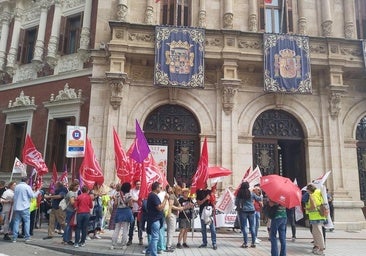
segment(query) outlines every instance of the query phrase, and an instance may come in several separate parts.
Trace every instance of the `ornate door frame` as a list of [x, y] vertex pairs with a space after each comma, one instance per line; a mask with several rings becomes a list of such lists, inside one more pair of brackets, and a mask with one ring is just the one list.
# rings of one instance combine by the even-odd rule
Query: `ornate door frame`
[[192, 112], [181, 106], [167, 104], [159, 107], [152, 111], [148, 116], [144, 124], [144, 130], [147, 140], [150, 145], [163, 145], [168, 146], [167, 177], [168, 181], [171, 185], [176, 182], [179, 184], [183, 182], [190, 185], [192, 177], [196, 171], [198, 160], [200, 153], [200, 127], [198, 121]]
[[290, 114], [282, 110], [269, 110], [260, 114], [253, 125], [253, 166], [259, 166], [262, 172], [262, 175], [274, 174], [278, 174], [292, 179], [296, 178], [300, 186], [307, 184], [306, 177], [304, 139], [304, 134], [300, 123]]

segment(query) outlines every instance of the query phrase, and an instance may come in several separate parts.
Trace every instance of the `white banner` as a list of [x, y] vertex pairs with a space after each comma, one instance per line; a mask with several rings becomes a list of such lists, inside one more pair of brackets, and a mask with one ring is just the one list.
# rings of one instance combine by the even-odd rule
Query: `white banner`
[[153, 157], [160, 169], [164, 171], [165, 175], [167, 175], [167, 162], [168, 146], [153, 145], [149, 145], [150, 150]]
[[13, 174], [15, 173], [19, 173], [23, 176], [26, 176], [26, 166], [16, 157], [14, 161], [12, 172]]
[[215, 206], [217, 210], [218, 210], [227, 214], [234, 210], [235, 206], [234, 197], [233, 193], [227, 188], [226, 189], [224, 192], [219, 198]]

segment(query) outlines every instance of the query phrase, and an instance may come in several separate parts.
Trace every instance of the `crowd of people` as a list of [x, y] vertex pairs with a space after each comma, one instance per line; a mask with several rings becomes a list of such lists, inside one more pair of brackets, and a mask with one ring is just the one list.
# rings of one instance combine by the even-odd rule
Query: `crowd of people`
[[[153, 182], [148, 198], [140, 201], [139, 196], [141, 181], [137, 180], [132, 184], [128, 183], [104, 185], [95, 183], [91, 190], [86, 186], [80, 187], [79, 181], [75, 180], [67, 187], [61, 182], [57, 182], [52, 193], [46, 193], [28, 184], [28, 178], [23, 177], [18, 185], [14, 180], [6, 184], [0, 181], [1, 225], [4, 240], [16, 242], [18, 238], [23, 237], [27, 243], [33, 234], [33, 229], [37, 227], [37, 211], [42, 203], [49, 205], [44, 213], [48, 218], [48, 235], [42, 239], [53, 239], [56, 232], [62, 234], [62, 244], [78, 247], [86, 246], [86, 240], [99, 239], [106, 228], [113, 231], [110, 247], [111, 251], [117, 247], [125, 248], [133, 243], [133, 237], [137, 230], [138, 245], [143, 245], [143, 232], [146, 232], [147, 246], [143, 252], [150, 255], [155, 256], [161, 251], [172, 252], [176, 249], [190, 248], [187, 241], [188, 231], [193, 228], [192, 223], [195, 217], [194, 207], [200, 208], [198, 212], [201, 226], [202, 242], [199, 248], [208, 248], [208, 238], [207, 233], [209, 228], [212, 248], [218, 250], [214, 217], [215, 211], [215, 192], [209, 189], [206, 183], [204, 188], [197, 190], [193, 197], [190, 193], [190, 189], [184, 185], [164, 186], [158, 182]], [[242, 248], [255, 248], [261, 241], [258, 237], [258, 230], [263, 218], [262, 213], [267, 221], [268, 232], [271, 245], [271, 256], [286, 256], [286, 234], [287, 224], [291, 226], [292, 242], [296, 240], [295, 208], [288, 209], [266, 197], [258, 184], [251, 189], [248, 182], [242, 182], [235, 196], [235, 204], [240, 229], [243, 236]], [[303, 208], [308, 216], [311, 232], [314, 242], [312, 252], [316, 255], [324, 255], [325, 245], [325, 235], [324, 224], [327, 218], [319, 213], [319, 206], [325, 203], [319, 189], [312, 184], [308, 184], [303, 194], [302, 199]], [[174, 235], [178, 226], [179, 231], [178, 239], [174, 242]], [[333, 199], [329, 194], [328, 201], [330, 206]]]

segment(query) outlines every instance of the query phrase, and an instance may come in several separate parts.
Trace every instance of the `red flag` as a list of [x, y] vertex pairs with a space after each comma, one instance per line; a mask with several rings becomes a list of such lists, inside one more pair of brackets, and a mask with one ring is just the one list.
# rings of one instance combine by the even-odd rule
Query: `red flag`
[[155, 3], [157, 3], [161, 0], [155, 0]]
[[207, 183], [208, 175], [208, 155], [207, 142], [207, 138], [205, 138], [202, 149], [201, 155], [196, 172], [192, 179], [192, 182], [191, 189], [190, 193], [193, 194], [198, 190], [204, 188], [206, 181]]
[[61, 176], [58, 178], [58, 181], [62, 182], [67, 188], [68, 186], [68, 173], [67, 168], [65, 165], [65, 169]]
[[[146, 171], [142, 171], [141, 174], [141, 185], [139, 195], [139, 199], [138, 199], [140, 206], [142, 202], [142, 200], [147, 199], [149, 191], [149, 189], [146, 178]], [[140, 164], [141, 166], [144, 164]], [[151, 191], [151, 188], [150, 189]]]
[[121, 145], [120, 139], [119, 138], [117, 133], [114, 128], [113, 131], [114, 142], [115, 158], [115, 163], [117, 175], [121, 182], [122, 183], [126, 182], [130, 182], [131, 184], [132, 179], [130, 162], [126, 154]]
[[[272, 4], [272, 0], [265, 0], [263, 1], [267, 4]], [[159, 1], [160, 1], [161, 0], [159, 0]]]
[[239, 190], [242, 182], [246, 180], [246, 179], [249, 175], [251, 171], [251, 166], [249, 166], [249, 167], [244, 174], [244, 175], [241, 181], [236, 189], [234, 193], [235, 196], [237, 196]]
[[52, 176], [50, 181], [49, 190], [51, 194], [53, 194], [55, 190], [55, 185], [58, 179], [58, 175], [57, 170], [55, 163], [53, 163]]
[[48, 168], [45, 163], [42, 157], [42, 155], [35, 147], [29, 135], [27, 134], [24, 147], [23, 146], [22, 159], [23, 163], [35, 167], [36, 171], [37, 171], [38, 175], [43, 175], [47, 173], [48, 173]]
[[80, 178], [84, 185], [88, 186], [89, 189], [92, 189], [95, 183], [102, 184], [104, 183], [104, 177], [100, 166], [96, 158], [90, 139], [86, 138], [86, 145], [84, 158], [79, 170], [79, 172]]
[[146, 178], [149, 191], [150, 193], [152, 182], [153, 184], [156, 180], [157, 181], [162, 184], [163, 187], [166, 188], [165, 187], [168, 183], [165, 176], [164, 172], [156, 162], [154, 159], [152, 154], [149, 154], [148, 158], [144, 160], [144, 169], [146, 173]]
[[130, 155], [129, 156], [136, 161], [136, 162], [141, 163], [147, 158], [150, 152], [150, 148], [149, 147], [145, 136], [137, 120], [136, 120], [135, 124], [136, 128], [136, 137], [134, 146], [132, 151]]

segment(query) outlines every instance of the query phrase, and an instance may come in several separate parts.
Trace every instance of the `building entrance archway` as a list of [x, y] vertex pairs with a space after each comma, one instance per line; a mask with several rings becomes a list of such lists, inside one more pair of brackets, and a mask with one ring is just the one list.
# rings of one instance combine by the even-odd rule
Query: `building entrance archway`
[[167, 175], [167, 179], [170, 184], [174, 184], [176, 181], [178, 184], [185, 183], [190, 186], [192, 176], [196, 172], [198, 160], [200, 155], [200, 140], [199, 136], [200, 132], [200, 125], [193, 113], [181, 106], [168, 104], [159, 107], [152, 111], [148, 116], [144, 124], [144, 131], [149, 145], [159, 145], [168, 147]]
[[253, 136], [253, 166], [259, 166], [262, 172], [262, 175], [277, 174], [291, 179], [292, 180], [296, 179], [300, 187], [307, 185], [306, 173], [305, 154], [304, 133], [300, 124], [297, 119], [287, 112], [280, 110], [268, 110], [259, 115], [254, 124], [252, 132]]

